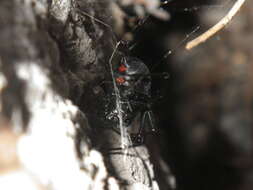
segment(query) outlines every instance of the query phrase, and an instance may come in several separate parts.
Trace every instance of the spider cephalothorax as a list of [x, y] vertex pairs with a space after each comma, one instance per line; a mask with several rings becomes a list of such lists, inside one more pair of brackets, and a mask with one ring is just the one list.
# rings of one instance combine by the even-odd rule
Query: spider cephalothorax
[[145, 96], [145, 99], [150, 98], [151, 82], [150, 74], [149, 70], [145, 64], [140, 60], [136, 58], [132, 57], [123, 57], [121, 61], [115, 72], [114, 71], [115, 80], [120, 92], [120, 94], [122, 97], [134, 98], [131, 96], [135, 96], [140, 95]]

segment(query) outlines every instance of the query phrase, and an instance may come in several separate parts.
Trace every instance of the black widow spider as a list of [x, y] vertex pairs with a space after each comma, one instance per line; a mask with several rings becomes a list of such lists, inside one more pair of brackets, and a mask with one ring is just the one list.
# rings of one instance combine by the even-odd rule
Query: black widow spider
[[[134, 57], [126, 56], [122, 56], [122, 57], [118, 64], [113, 68], [114, 75], [114, 79], [119, 92], [121, 108], [121, 113], [123, 122], [123, 126], [128, 127], [131, 132], [131, 138], [134, 144], [142, 144], [144, 141], [145, 135], [148, 131], [152, 133], [156, 132], [155, 127], [155, 121], [153, 113], [151, 109], [151, 75], [149, 70], [147, 66], [139, 59]], [[108, 102], [106, 106], [106, 119], [111, 120], [109, 121], [119, 122], [118, 110], [116, 109], [115, 100], [116, 96], [111, 82], [110, 84], [108, 98]], [[136, 130], [136, 127], [132, 125], [137, 125], [138, 130]]]

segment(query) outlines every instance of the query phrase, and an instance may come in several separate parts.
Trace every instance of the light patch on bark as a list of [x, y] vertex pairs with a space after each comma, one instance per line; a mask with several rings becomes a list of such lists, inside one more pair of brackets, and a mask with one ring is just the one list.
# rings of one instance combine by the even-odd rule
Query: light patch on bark
[[[76, 130], [78, 126], [72, 121], [78, 111], [77, 107], [73, 105], [69, 100], [65, 100], [59, 96], [51, 89], [51, 85], [46, 73], [48, 73], [36, 64], [32, 63], [18, 63], [16, 69], [17, 76], [27, 84], [25, 91], [26, 102], [29, 107], [31, 113], [31, 117], [28, 126], [28, 131], [17, 140], [17, 155], [21, 165], [21, 169], [16, 170], [6, 175], [0, 176], [0, 189], [10, 189], [18, 186], [23, 189], [33, 190], [42, 188], [57, 190], [66, 190], [73, 189], [77, 190], [90, 189], [104, 189], [105, 183], [108, 177], [106, 169], [104, 165], [102, 155], [95, 150], [90, 150], [86, 147], [82, 148], [88, 150], [81, 161], [77, 156], [75, 142]], [[118, 186], [115, 180], [109, 177], [108, 186], [116, 190]], [[83, 143], [83, 146], [88, 146], [87, 144]], [[17, 121], [17, 125], [22, 123]]]
[[70, 10], [71, 6], [71, 0], [52, 0], [52, 3], [50, 7], [50, 15], [52, 15], [56, 20], [61, 22], [63, 24], [65, 23], [68, 17], [68, 14]]

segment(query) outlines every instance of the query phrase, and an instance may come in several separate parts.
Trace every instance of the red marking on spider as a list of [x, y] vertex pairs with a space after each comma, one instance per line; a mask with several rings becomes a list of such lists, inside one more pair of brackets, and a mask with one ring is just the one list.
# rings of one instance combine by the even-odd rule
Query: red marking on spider
[[126, 66], [122, 64], [121, 66], [120, 64], [120, 67], [118, 69], [119, 72], [124, 72], [128, 69], [127, 68]]
[[117, 79], [116, 77], [116, 82], [120, 84], [123, 84], [125, 81], [126, 80], [122, 77], [118, 77]]

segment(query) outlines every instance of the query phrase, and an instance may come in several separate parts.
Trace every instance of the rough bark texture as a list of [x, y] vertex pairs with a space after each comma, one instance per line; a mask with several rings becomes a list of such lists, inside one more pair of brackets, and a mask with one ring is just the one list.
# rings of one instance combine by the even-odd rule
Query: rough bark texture
[[[112, 31], [110, 18], [112, 2], [91, 0], [87, 1], [75, 0], [31, 1], [5, 0], [0, 2], [0, 35], [1, 43], [0, 47], [1, 57], [1, 87], [2, 117], [1, 132], [7, 140], [10, 135], [10, 145], [3, 148], [2, 152], [10, 148], [13, 152], [13, 161], [6, 166], [7, 158], [1, 156], [1, 189], [15, 188], [15, 185], [28, 189], [136, 189], [158, 189], [148, 151], [144, 145], [131, 148], [125, 153], [120, 147], [120, 135], [114, 132], [112, 124], [105, 121], [103, 113], [105, 105], [105, 94], [101, 86], [102, 82], [111, 80], [108, 63], [115, 47], [115, 35]], [[2, 143], [9, 144], [3, 137]], [[114, 147], [119, 148], [117, 151], [113, 151]], [[169, 184], [164, 183], [169, 188]]]

